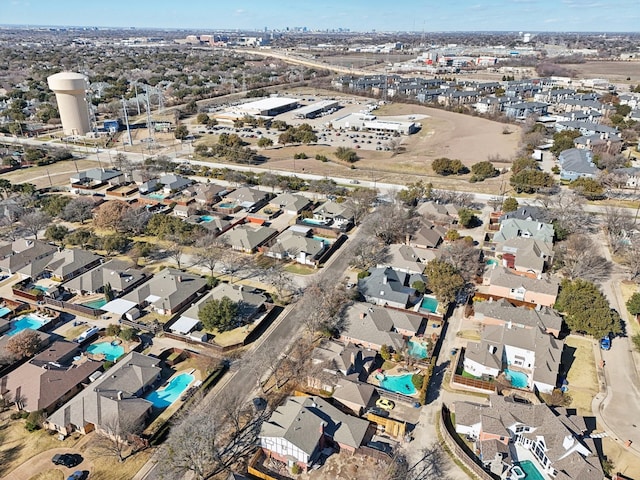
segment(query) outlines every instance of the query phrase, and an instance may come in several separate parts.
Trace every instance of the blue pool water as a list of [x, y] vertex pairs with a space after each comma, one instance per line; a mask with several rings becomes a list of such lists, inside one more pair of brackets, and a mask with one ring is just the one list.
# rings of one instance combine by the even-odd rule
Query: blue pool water
[[210, 215], [201, 215], [200, 218], [201, 222], [212, 222], [214, 219], [214, 217]]
[[326, 225], [326, 222], [321, 220], [316, 220], [312, 218], [305, 218], [301, 220], [303, 221], [301, 222], [313, 225]]
[[381, 387], [387, 390], [398, 393], [406, 395], [412, 395], [416, 393], [416, 390], [412, 382], [412, 374], [404, 374], [406, 375], [386, 376], [380, 383]]
[[485, 263], [488, 265], [498, 265], [498, 260], [490, 258], [491, 259], [487, 259]]
[[222, 202], [217, 205], [217, 207], [227, 209], [231, 209], [235, 207], [236, 205], [235, 203], [229, 202]]
[[104, 306], [107, 302], [105, 298], [102, 298], [94, 300], [84, 303], [82, 303], [82, 305], [96, 310], [99, 309]]
[[532, 462], [528, 460], [524, 460], [518, 464], [525, 474], [525, 480], [545, 480], [536, 467]]
[[332, 240], [329, 239], [324, 237], [316, 236], [312, 236], [312, 239], [323, 242], [323, 244], [328, 245], [332, 243]]
[[432, 297], [424, 297], [421, 303], [421, 309], [434, 313], [437, 311], [438, 303], [437, 299], [436, 299]]
[[418, 358], [423, 359], [428, 357], [427, 345], [425, 343], [417, 341], [409, 340], [408, 345], [408, 353], [412, 356]]
[[176, 401], [194, 379], [193, 375], [185, 373], [182, 373], [171, 380], [165, 388], [155, 390], [149, 393], [145, 398], [153, 403], [154, 407], [159, 408], [166, 408]]
[[109, 342], [102, 342], [90, 345], [87, 349], [87, 352], [93, 354], [104, 354], [107, 361], [115, 362], [118, 358], [124, 354], [124, 348], [119, 345], [113, 345]]
[[4, 317], [5, 316], [12, 311], [10, 308], [6, 307], [2, 307], [1, 309], [0, 307], [0, 317]]
[[164, 200], [165, 196], [163, 193], [153, 192], [155, 193], [151, 193], [147, 194], [147, 197], [150, 198], [158, 200]]
[[506, 369], [504, 372], [506, 379], [510, 381], [513, 387], [518, 388], [528, 388], [528, 379], [527, 375], [521, 372], [513, 371]]
[[12, 321], [10, 330], [4, 334], [8, 336], [13, 336], [17, 334], [26, 329], [30, 329], [37, 330], [48, 322], [47, 320], [44, 320], [34, 316], [28, 314]]
[[35, 285], [34, 288], [35, 289], [42, 291], [43, 293], [47, 292], [48, 288], [40, 285]]

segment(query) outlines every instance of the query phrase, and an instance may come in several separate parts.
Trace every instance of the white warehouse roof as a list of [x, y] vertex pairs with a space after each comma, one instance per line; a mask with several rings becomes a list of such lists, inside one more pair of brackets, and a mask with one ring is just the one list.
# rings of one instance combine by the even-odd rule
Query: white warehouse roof
[[288, 107], [294, 108], [292, 107], [300, 101], [297, 99], [282, 97], [271, 97], [239, 105], [234, 107], [234, 110], [254, 114], [264, 114], [272, 110], [282, 109]]

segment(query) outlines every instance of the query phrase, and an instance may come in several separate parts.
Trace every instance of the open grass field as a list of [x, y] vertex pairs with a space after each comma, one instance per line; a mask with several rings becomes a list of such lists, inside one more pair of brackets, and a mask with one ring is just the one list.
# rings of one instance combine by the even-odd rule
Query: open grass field
[[589, 78], [604, 78], [617, 83], [628, 83], [636, 85], [640, 83], [640, 61], [591, 61], [580, 64], [568, 64], [567, 67], [576, 72], [578, 77]]
[[60, 162], [50, 165], [39, 167], [32, 167], [25, 169], [17, 170], [1, 175], [0, 177], [8, 180], [14, 184], [25, 183], [31, 183], [35, 184], [37, 188], [43, 188], [52, 185], [68, 185], [70, 176], [76, 173], [76, 167], [80, 171], [96, 167], [97, 163], [93, 161], [79, 159], [74, 162], [69, 160]]
[[590, 340], [573, 336], [568, 336], [565, 341], [566, 346], [575, 348], [574, 357], [569, 371], [567, 377], [569, 384], [569, 394], [572, 398], [571, 407], [576, 408], [579, 415], [588, 415], [592, 414], [591, 407], [592, 400], [598, 392], [598, 382], [595, 361], [593, 353], [593, 345]]
[[57, 469], [52, 469], [38, 474], [30, 478], [30, 480], [64, 480], [65, 477], [62, 471]]
[[621, 473], [628, 478], [636, 479], [640, 478], [640, 463], [637, 456], [632, 452], [626, 449], [611, 438], [606, 437], [602, 439], [603, 450], [607, 458], [612, 462], [614, 467], [612, 471]]

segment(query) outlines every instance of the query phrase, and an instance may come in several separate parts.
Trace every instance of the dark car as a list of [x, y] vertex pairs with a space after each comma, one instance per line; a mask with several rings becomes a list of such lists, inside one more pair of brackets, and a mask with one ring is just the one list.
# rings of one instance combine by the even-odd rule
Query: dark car
[[367, 444], [368, 448], [369, 447], [380, 451], [389, 454], [391, 454], [393, 450], [392, 446], [390, 444], [380, 441], [372, 441]]
[[52, 461], [55, 465], [61, 465], [66, 467], [71, 468], [76, 466], [82, 462], [82, 457], [79, 455], [66, 453], [64, 454], [57, 454], [53, 456]]
[[382, 417], [386, 417], [390, 416], [388, 411], [378, 407], [372, 407], [368, 409], [366, 413], [369, 413], [378, 416]]
[[89, 471], [75, 471], [66, 479], [69, 480], [84, 480], [88, 478]]
[[266, 409], [267, 405], [267, 401], [263, 398], [259, 397], [255, 397], [252, 401], [254, 408], [258, 411], [262, 411]]

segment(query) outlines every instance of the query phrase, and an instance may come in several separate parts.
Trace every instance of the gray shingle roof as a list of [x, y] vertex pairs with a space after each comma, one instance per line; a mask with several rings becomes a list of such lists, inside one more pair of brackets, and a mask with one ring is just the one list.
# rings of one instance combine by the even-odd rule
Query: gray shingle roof
[[277, 437], [285, 439], [307, 454], [312, 455], [320, 439], [321, 424], [324, 433], [338, 443], [358, 448], [362, 443], [369, 425], [368, 421], [343, 413], [321, 398], [315, 397], [288, 397], [284, 404], [275, 409], [268, 421], [263, 423], [259, 437]]
[[507, 322], [511, 322], [515, 325], [520, 325], [531, 328], [540, 326], [545, 329], [560, 330], [562, 325], [562, 317], [554, 310], [548, 307], [544, 307], [538, 310], [515, 306], [504, 299], [496, 301], [487, 301], [474, 303], [474, 315], [477, 320], [482, 321], [485, 317], [489, 317]]
[[145, 276], [144, 271], [133, 268], [131, 264], [117, 260], [111, 260], [64, 283], [63, 287], [74, 290], [96, 291], [108, 283], [109, 283], [114, 291], [120, 292], [126, 289], [130, 285], [134, 284]]
[[493, 242], [503, 242], [512, 238], [521, 237], [534, 238], [549, 243], [553, 243], [554, 232], [553, 225], [549, 223], [540, 222], [532, 220], [523, 220], [516, 218], [510, 218], [500, 222], [500, 229], [493, 237]]
[[524, 287], [525, 290], [540, 293], [551, 295], [557, 295], [559, 288], [559, 284], [557, 281], [545, 279], [535, 279], [511, 273], [506, 269], [502, 267], [497, 266], [492, 269], [490, 276], [490, 284], [513, 289]]

